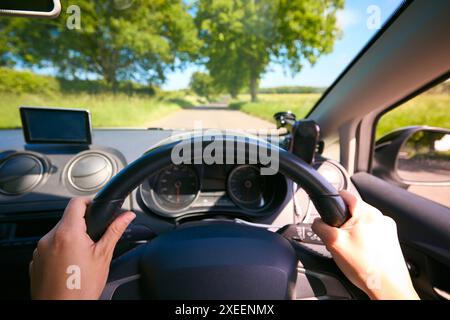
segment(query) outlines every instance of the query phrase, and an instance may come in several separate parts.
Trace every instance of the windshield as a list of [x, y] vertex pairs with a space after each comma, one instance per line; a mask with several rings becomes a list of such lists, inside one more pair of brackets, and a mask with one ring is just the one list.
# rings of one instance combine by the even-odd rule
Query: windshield
[[261, 129], [274, 128], [273, 114], [280, 111], [292, 111], [299, 118], [304, 117], [325, 91], [401, 3], [401, 0], [232, 0], [201, 0], [193, 1], [171, 0], [112, 0], [106, 1], [78, 0], [66, 1], [62, 0], [63, 11], [59, 18], [52, 20], [0, 17], [0, 129], [21, 128], [18, 106], [77, 108], [90, 110], [93, 127], [131, 127], [177, 129], [209, 128], [232, 129]]

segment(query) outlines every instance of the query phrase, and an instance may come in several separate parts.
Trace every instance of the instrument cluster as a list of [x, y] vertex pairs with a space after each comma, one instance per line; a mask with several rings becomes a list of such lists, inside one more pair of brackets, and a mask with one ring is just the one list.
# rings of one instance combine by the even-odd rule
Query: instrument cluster
[[286, 197], [287, 189], [287, 181], [281, 174], [271, 175], [261, 175], [259, 166], [253, 165], [217, 165], [170, 165], [149, 177], [140, 187], [140, 196], [146, 207], [152, 212], [167, 218], [176, 218], [194, 213], [214, 213], [223, 212], [241, 214], [262, 217], [272, 213], [280, 206]]

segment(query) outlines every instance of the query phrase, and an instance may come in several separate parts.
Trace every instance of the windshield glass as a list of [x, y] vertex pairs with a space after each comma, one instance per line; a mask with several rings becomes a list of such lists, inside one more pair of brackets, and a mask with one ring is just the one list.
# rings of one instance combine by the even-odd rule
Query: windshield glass
[[61, 17], [53, 20], [0, 17], [0, 129], [19, 128], [21, 124], [18, 107], [23, 106], [74, 108], [90, 110], [93, 127], [132, 127], [178, 129], [209, 128], [232, 129], [257, 129], [274, 128], [273, 114], [280, 111], [292, 111], [300, 118], [304, 117], [325, 91], [401, 3], [401, 0], [231, 0], [107, 0], [103, 1], [81, 0], [63, 1]]

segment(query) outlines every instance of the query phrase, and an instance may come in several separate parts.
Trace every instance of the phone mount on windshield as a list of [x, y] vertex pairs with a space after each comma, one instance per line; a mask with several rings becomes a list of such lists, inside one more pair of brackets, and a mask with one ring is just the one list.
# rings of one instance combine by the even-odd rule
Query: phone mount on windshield
[[296, 120], [296, 115], [289, 111], [287, 112], [279, 112], [274, 115], [277, 124], [277, 128], [285, 128], [289, 135], [285, 148], [309, 164], [313, 164], [316, 153], [322, 153], [324, 145], [324, 141], [320, 141], [320, 127], [314, 120]]

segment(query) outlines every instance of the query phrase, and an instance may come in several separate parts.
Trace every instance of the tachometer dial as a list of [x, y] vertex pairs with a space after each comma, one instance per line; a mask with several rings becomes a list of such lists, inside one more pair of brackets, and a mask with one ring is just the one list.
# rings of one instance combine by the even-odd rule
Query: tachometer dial
[[246, 209], [253, 210], [260, 210], [264, 208], [269, 204], [273, 197], [272, 187], [267, 182], [267, 177], [260, 174], [259, 168], [249, 165], [242, 165], [244, 166], [239, 166], [233, 169], [229, 175], [228, 180], [228, 193], [231, 199], [238, 205]]
[[192, 204], [198, 195], [199, 189], [199, 180], [196, 171], [192, 167], [184, 165], [176, 166], [178, 165], [171, 165], [160, 172], [155, 183], [153, 193], [155, 202], [165, 210], [170, 211], [180, 211]]

